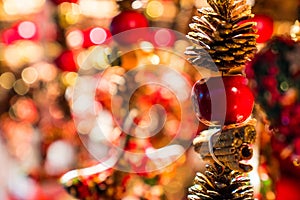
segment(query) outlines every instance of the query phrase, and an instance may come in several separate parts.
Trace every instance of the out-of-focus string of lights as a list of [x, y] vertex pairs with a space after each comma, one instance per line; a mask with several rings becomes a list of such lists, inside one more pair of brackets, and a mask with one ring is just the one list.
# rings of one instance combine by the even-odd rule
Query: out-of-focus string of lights
[[[32, 192], [32, 199], [53, 196], [45, 191], [41, 184], [51, 188], [58, 177], [68, 170], [96, 165], [97, 161], [82, 147], [77, 132], [84, 134], [86, 130], [92, 128], [88, 135], [90, 148], [96, 149], [95, 153], [102, 154], [106, 151], [102, 148], [98, 148], [102, 140], [99, 136], [91, 123], [86, 121], [79, 126], [74, 125], [72, 118], [77, 111], [71, 114], [69, 108], [69, 98], [72, 94], [72, 89], [78, 78], [78, 70], [83, 64], [87, 57], [99, 45], [108, 46], [107, 39], [111, 37], [110, 28], [111, 19], [118, 14], [122, 7], [120, 2], [107, 0], [103, 1], [95, 0], [29, 0], [25, 3], [19, 0], [3, 0], [0, 5], [0, 23], [2, 27], [0, 49], [1, 54], [0, 83], [0, 103], [6, 106], [1, 107], [1, 138], [9, 156], [13, 157], [23, 172], [15, 175], [27, 180], [26, 176], [33, 177], [29, 180], [33, 183], [26, 193], [19, 183], [9, 188], [5, 182], [3, 188], [13, 197], [30, 198], [27, 192]], [[139, 51], [129, 53], [122, 60], [124, 69], [128, 70], [131, 66], [146, 63], [157, 65], [161, 63], [168, 63], [178, 69], [183, 70], [184, 61], [173, 57], [165, 52], [156, 51], [156, 47], [175, 47], [176, 51], [182, 52], [186, 45], [183, 40], [176, 40], [170, 31], [162, 28], [153, 33], [153, 39], [139, 43]], [[184, 189], [174, 192], [174, 187], [185, 188], [182, 179], [177, 178], [173, 186], [168, 184], [174, 176], [183, 177], [184, 171], [176, 170], [173, 166], [167, 169], [161, 178], [151, 177], [145, 180], [158, 184], [153, 186], [144, 182], [143, 177], [136, 176], [124, 177], [124, 181], [128, 179], [129, 186], [122, 185], [127, 188], [125, 196], [129, 199], [146, 196], [152, 199], [159, 198], [165, 192], [171, 199], [184, 196]], [[180, 6], [185, 6], [185, 2], [153, 0], [135, 0], [130, 3], [129, 9], [143, 14], [152, 25], [162, 25], [167, 28], [172, 27]], [[122, 132], [109, 123], [109, 113], [104, 111], [103, 106], [99, 104], [99, 109], [103, 109], [102, 115], [96, 116], [96, 120], [107, 121], [107, 133], [114, 142]], [[156, 92], [157, 88], [142, 89], [140, 95], [159, 95], [162, 100], [171, 101], [169, 93], [163, 90]], [[167, 121], [166, 133], [173, 133], [178, 125], [177, 116], [171, 116], [171, 120]], [[132, 140], [128, 148], [132, 151], [139, 151], [143, 148], [144, 142]], [[70, 197], [57, 188], [57, 198], [69, 199]], [[141, 98], [135, 101], [141, 102], [140, 108], [148, 106], [148, 99]], [[187, 161], [184, 155], [177, 163], [182, 164]], [[88, 119], [89, 112], [79, 113]], [[147, 119], [140, 118], [141, 123], [147, 123]], [[160, 144], [170, 136], [166, 136], [163, 141], [155, 140]], [[101, 58], [97, 57], [94, 61], [99, 63]], [[83, 95], [81, 100], [85, 101], [87, 96]], [[189, 3], [191, 9], [193, 3]], [[187, 21], [189, 16], [185, 15]]]

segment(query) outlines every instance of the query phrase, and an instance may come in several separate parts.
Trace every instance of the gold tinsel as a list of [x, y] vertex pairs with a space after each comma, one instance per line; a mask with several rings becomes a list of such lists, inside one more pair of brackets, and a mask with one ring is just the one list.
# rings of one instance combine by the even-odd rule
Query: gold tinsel
[[241, 72], [246, 61], [252, 59], [256, 50], [256, 36], [254, 27], [257, 23], [253, 22], [249, 22], [240, 23], [244, 20], [252, 19], [253, 15], [251, 13], [251, 6], [246, 4], [246, 0], [208, 0], [208, 4], [212, 7], [205, 7], [198, 10], [200, 16], [193, 16], [193, 23], [190, 24], [191, 31], [188, 33], [187, 38], [197, 45], [187, 48], [186, 53], [189, 57], [188, 60], [193, 64], [202, 67], [208, 68], [214, 71], [220, 70], [224, 73], [237, 69]]

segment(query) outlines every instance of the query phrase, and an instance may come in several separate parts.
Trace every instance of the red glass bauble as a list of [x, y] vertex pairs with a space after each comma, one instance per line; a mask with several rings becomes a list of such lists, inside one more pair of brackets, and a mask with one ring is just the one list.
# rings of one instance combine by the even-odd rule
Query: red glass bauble
[[[144, 39], [148, 35], [145, 29], [138, 29], [148, 27], [148, 21], [144, 15], [138, 12], [134, 11], [123, 11], [118, 15], [113, 18], [110, 27], [111, 34], [114, 35], [114, 39], [119, 43], [123, 45], [130, 45], [135, 43], [142, 39]], [[117, 35], [125, 31], [130, 31], [128, 30], [132, 30], [132, 31], [124, 33], [124, 35]]]
[[212, 77], [205, 81], [198, 81], [193, 87], [192, 93], [192, 97], [197, 115], [201, 122], [206, 124], [209, 122], [216, 124], [225, 124], [225, 125], [244, 122], [247, 118], [251, 115], [254, 104], [254, 98], [252, 93], [250, 89], [247, 85], [247, 79], [242, 76], [224, 76], [220, 77]]
[[266, 42], [272, 37], [274, 25], [273, 23], [273, 19], [267, 15], [257, 14], [251, 19], [242, 21], [241, 23], [248, 22], [255, 22], [258, 24], [254, 27], [257, 31], [258, 38], [256, 40], [257, 43], [264, 43]]
[[259, 37], [256, 39], [257, 43], [263, 43], [269, 40], [271, 37], [273, 33], [273, 19], [270, 17], [266, 15], [255, 15], [255, 17], [250, 21], [254, 21], [258, 24], [256, 25], [257, 33]]
[[110, 40], [108, 40], [111, 36], [111, 34], [109, 30], [101, 27], [93, 27], [83, 31], [83, 37], [84, 37], [82, 46], [85, 48], [87, 48], [96, 45], [105, 44]]
[[78, 0], [51, 0], [54, 4], [58, 5], [65, 2], [72, 3], [78, 3]]
[[78, 69], [77, 65], [75, 61], [74, 52], [69, 50], [62, 52], [60, 56], [56, 58], [55, 62], [58, 67], [59, 68], [63, 71], [76, 72]]

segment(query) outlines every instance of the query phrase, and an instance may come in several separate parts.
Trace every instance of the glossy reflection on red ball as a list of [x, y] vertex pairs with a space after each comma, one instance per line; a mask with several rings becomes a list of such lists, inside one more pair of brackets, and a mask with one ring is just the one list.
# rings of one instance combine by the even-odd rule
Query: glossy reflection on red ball
[[[198, 117], [200, 121], [205, 123], [209, 122], [228, 125], [228, 124], [241, 123], [245, 121], [251, 115], [254, 104], [254, 99], [253, 95], [251, 91], [247, 85], [247, 79], [242, 76], [225, 76], [221, 77], [213, 77], [204, 82], [199, 80], [194, 86], [192, 92], [192, 98], [194, 102], [194, 106]], [[226, 105], [222, 102], [226, 102]]]

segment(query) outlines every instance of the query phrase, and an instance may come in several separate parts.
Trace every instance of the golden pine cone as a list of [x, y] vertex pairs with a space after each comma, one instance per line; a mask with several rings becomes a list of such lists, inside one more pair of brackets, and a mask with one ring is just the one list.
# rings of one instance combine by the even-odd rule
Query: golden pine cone
[[256, 22], [250, 22], [240, 23], [244, 20], [250, 19], [254, 16], [251, 12], [251, 6], [246, 4], [246, 0], [208, 0], [208, 2], [211, 7], [207, 7], [198, 9], [200, 16], [194, 16], [193, 21], [190, 25], [191, 31], [187, 34], [187, 38], [197, 45], [193, 46], [187, 48], [185, 53], [189, 56], [188, 60], [193, 64], [201, 67], [205, 67], [215, 71], [219, 70], [225, 73], [232, 69], [242, 69], [246, 61], [251, 59], [253, 57], [256, 50], [256, 41], [257, 35], [255, 34], [256, 30], [254, 28]]

